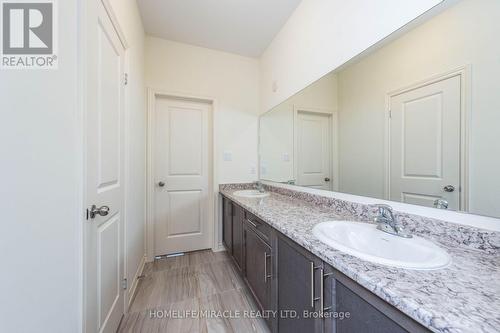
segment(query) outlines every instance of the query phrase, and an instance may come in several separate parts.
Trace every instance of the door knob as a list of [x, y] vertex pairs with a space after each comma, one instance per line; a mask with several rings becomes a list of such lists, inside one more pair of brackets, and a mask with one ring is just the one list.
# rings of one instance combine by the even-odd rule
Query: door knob
[[324, 179], [325, 182], [330, 182], [331, 179], [327, 177], [327, 178]]
[[162, 181], [161, 181], [158, 183], [159, 187], [164, 187], [165, 185], [166, 184]]
[[107, 206], [102, 206], [98, 208], [96, 205], [92, 205], [91, 209], [89, 210], [89, 214], [88, 214], [91, 219], [93, 219], [98, 215], [102, 216], [106, 216], [109, 214], [110, 208]]
[[453, 192], [455, 191], [455, 187], [451, 185], [446, 185], [448, 186], [444, 186], [443, 190], [446, 192]]

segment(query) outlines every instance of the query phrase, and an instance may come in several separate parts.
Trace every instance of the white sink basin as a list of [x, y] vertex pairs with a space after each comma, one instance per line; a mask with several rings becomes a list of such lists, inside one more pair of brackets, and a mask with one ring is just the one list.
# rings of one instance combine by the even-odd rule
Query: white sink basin
[[244, 197], [249, 198], [261, 198], [268, 197], [269, 195], [269, 193], [265, 192], [260, 192], [257, 190], [241, 190], [233, 193], [236, 196]]
[[323, 222], [313, 227], [313, 234], [322, 242], [336, 249], [364, 260], [370, 261], [375, 263], [394, 267], [419, 270], [431, 270], [443, 268], [451, 262], [451, 258], [446, 251], [431, 242], [419, 237], [405, 238], [389, 234], [376, 229], [376, 225], [370, 224], [344, 221]]

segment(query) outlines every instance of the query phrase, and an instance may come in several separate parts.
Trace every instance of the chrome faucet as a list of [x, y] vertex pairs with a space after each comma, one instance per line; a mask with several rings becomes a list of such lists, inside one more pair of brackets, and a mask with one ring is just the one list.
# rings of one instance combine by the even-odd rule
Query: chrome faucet
[[449, 204], [448, 201], [447, 201], [443, 199], [438, 199], [434, 201], [434, 204], [435, 208], [442, 209], [448, 209]]
[[261, 181], [256, 181], [254, 184], [256, 189], [261, 193], [264, 193], [265, 191], [264, 186]]
[[377, 208], [377, 213], [378, 215], [374, 218], [374, 222], [378, 223], [377, 229], [378, 229], [387, 233], [398, 236], [406, 238], [410, 238], [413, 236], [407, 231], [406, 231], [402, 225], [398, 223], [397, 218], [394, 216], [392, 207], [388, 205], [382, 204], [378, 204], [374, 206]]

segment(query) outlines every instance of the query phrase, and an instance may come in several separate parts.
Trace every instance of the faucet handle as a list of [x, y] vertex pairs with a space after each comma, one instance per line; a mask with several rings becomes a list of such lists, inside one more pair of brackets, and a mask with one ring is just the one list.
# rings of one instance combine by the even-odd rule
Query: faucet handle
[[438, 199], [434, 201], [434, 206], [439, 209], [448, 209], [449, 204], [448, 201], [447, 201], [443, 199]]
[[411, 233], [407, 231], [403, 225], [398, 222], [393, 212], [392, 207], [386, 204], [378, 204], [374, 205], [378, 211], [378, 215], [374, 218], [374, 222], [379, 224], [377, 228], [378, 229], [391, 234], [406, 238], [412, 238]]
[[389, 217], [393, 217], [393, 211], [392, 207], [386, 204], [375, 204], [374, 207], [375, 207], [377, 212], [379, 215], [380, 216]]
[[374, 208], [375, 206], [379, 211], [381, 210], [385, 210], [392, 211], [392, 207], [390, 205], [386, 204], [374, 204]]

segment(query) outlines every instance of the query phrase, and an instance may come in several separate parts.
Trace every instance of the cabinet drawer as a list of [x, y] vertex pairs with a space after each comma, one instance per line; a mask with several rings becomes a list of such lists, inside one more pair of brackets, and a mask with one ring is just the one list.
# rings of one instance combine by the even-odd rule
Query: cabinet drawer
[[267, 224], [258, 218], [254, 215], [246, 211], [245, 212], [245, 220], [246, 224], [250, 226], [260, 236], [269, 244], [272, 230], [272, 228]]

